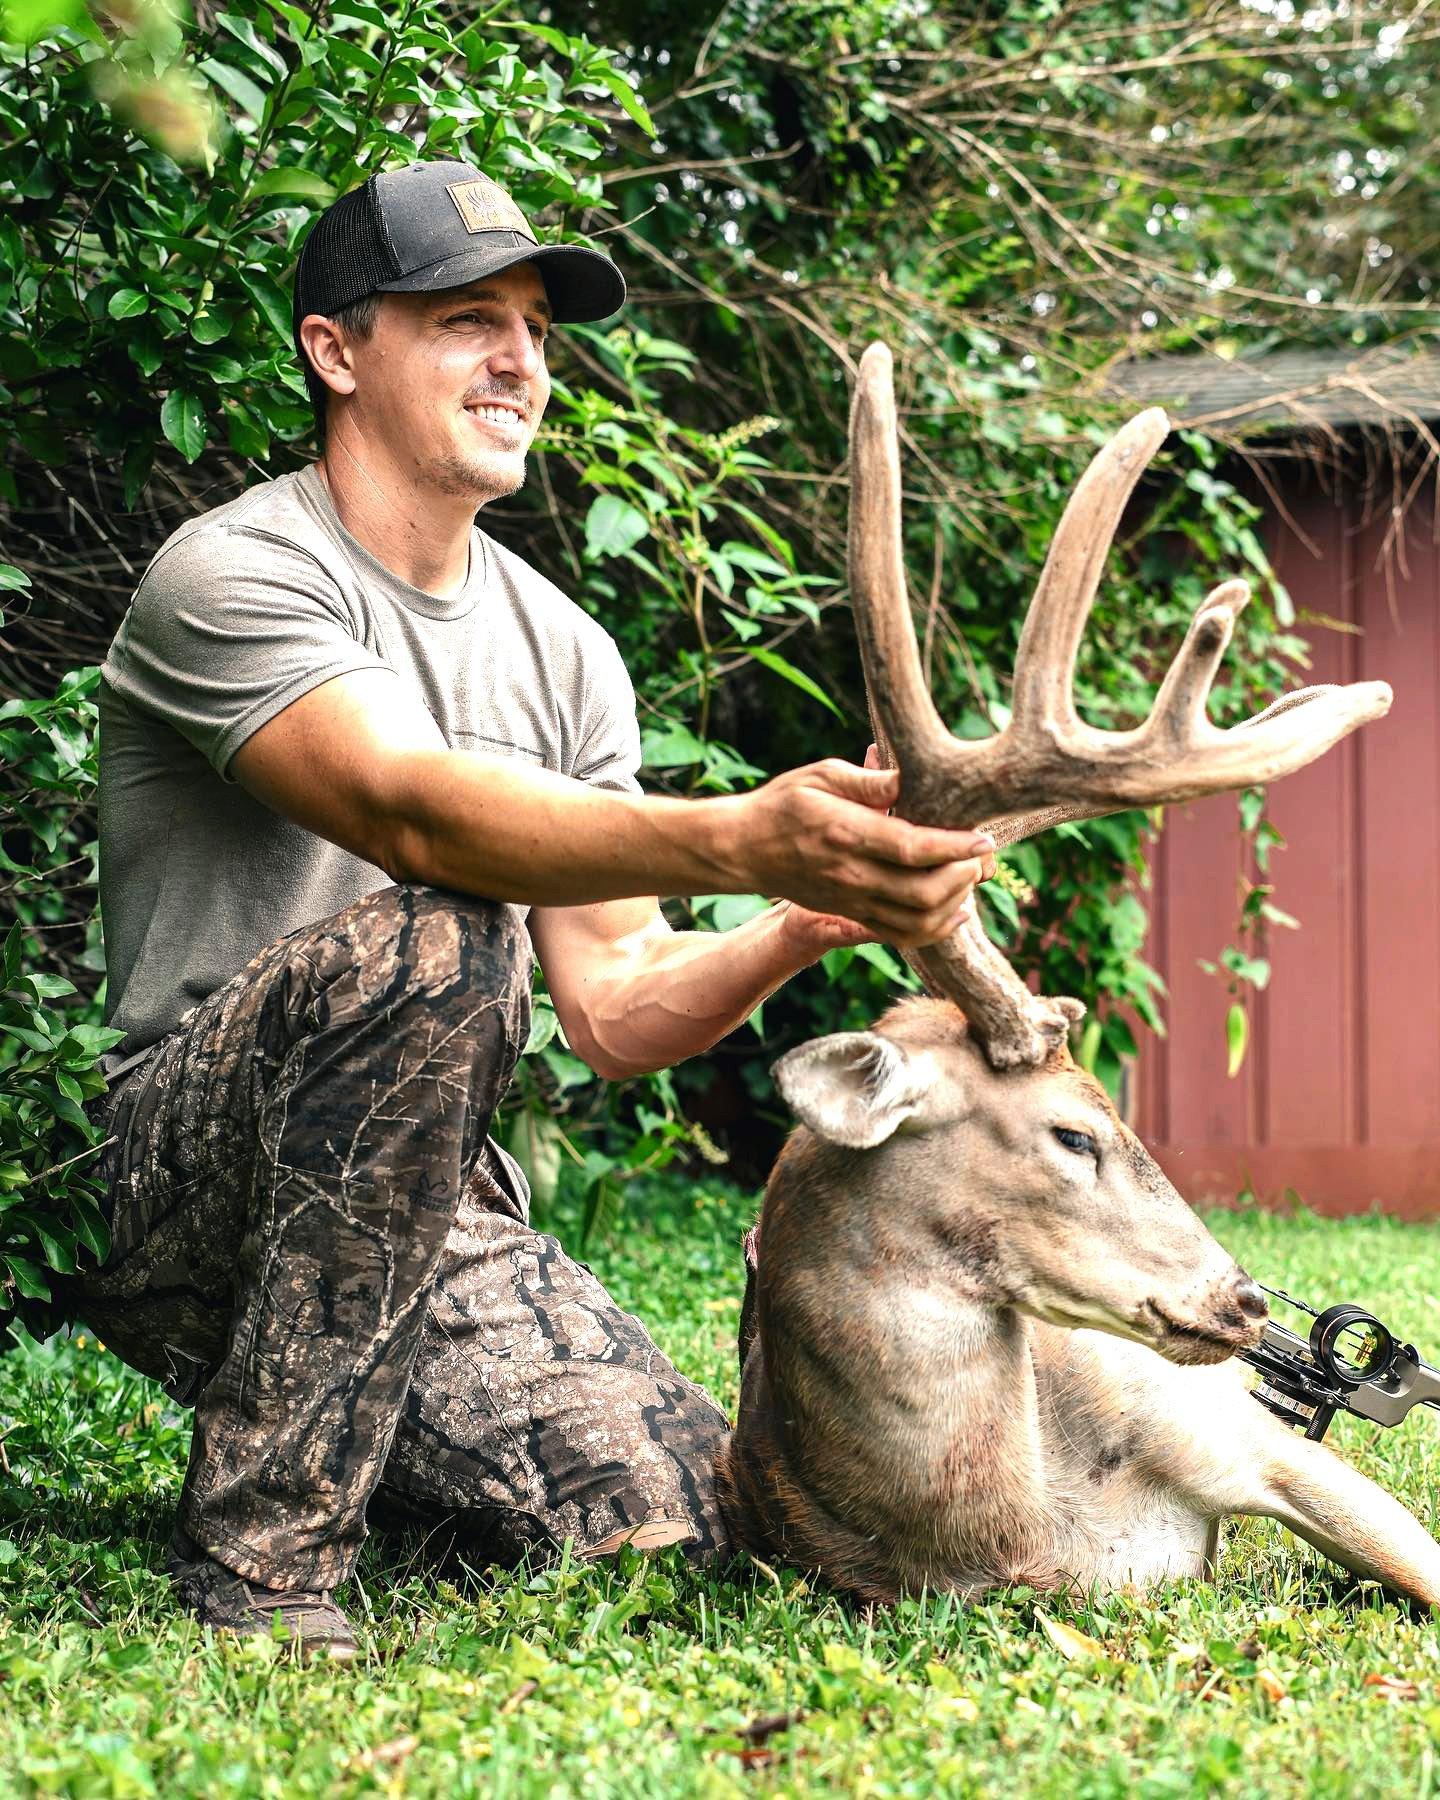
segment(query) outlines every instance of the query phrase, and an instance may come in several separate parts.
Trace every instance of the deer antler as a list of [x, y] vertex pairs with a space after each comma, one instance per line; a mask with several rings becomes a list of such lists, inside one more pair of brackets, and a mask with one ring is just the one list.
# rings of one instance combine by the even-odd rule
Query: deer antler
[[[1132, 730], [1108, 732], [1089, 727], [1074, 710], [1073, 664], [1110, 544], [1131, 491], [1170, 428], [1164, 412], [1154, 408], [1129, 421], [1095, 457], [1077, 486], [1057, 529], [1021, 634], [1013, 680], [1011, 721], [1002, 733], [979, 742], [954, 739], [935, 711], [922, 673], [905, 586], [900, 509], [900, 471], [890, 351], [875, 342], [861, 360], [851, 419], [850, 585], [874, 729], [883, 761], [900, 769], [899, 815], [927, 825], [985, 826], [1003, 846], [1064, 822], [1268, 782], [1308, 764], [1359, 725], [1387, 713], [1393, 695], [1385, 682], [1310, 687], [1285, 696], [1240, 726], [1222, 731], [1206, 715], [1209, 688], [1250, 590], [1243, 581], [1223, 582], [1202, 600], [1147, 719]], [[1043, 1060], [1084, 1010], [1078, 1001], [1032, 996], [974, 919], [944, 943], [910, 955], [927, 986], [958, 1001], [996, 1068]]]

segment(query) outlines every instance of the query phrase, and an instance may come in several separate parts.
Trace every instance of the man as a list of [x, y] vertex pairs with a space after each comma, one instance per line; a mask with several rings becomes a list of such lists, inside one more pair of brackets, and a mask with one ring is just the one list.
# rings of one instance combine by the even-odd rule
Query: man
[[[600, 626], [474, 525], [477, 508], [516, 489], [549, 393], [545, 342], [552, 323], [607, 317], [625, 297], [619, 270], [595, 250], [538, 244], [510, 196], [465, 164], [435, 162], [374, 176], [317, 220], [296, 271], [294, 325], [322, 436], [322, 459], [184, 525], [150, 564], [107, 658], [101, 692], [102, 899], [110, 957], [110, 1020], [125, 1029], [106, 1106], [113, 1250], [103, 1269], [76, 1282], [71, 1305], [124, 1357], [195, 1407], [195, 1433], [169, 1565], [181, 1602], [208, 1625], [253, 1633], [280, 1614], [305, 1649], [353, 1655], [353, 1633], [330, 1594], [351, 1572], [372, 1498], [417, 1518], [451, 1518], [474, 1552], [507, 1559], [572, 1538], [584, 1554], [679, 1541], [698, 1556], [727, 1548], [710, 1467], [727, 1421], [555, 1242], [530, 1230], [524, 1178], [486, 1134], [526, 1035], [532, 942], [572, 1046], [604, 1077], [654, 1070], [706, 1049], [827, 948], [877, 935], [906, 946], [942, 937], [965, 911], [993, 846], [976, 834], [916, 828], [887, 816], [894, 776], [831, 761], [783, 775], [750, 795], [684, 803], [640, 794], [634, 697], [616, 648]], [[775, 908], [725, 937], [669, 931], [654, 896], [718, 891], [780, 894]]]

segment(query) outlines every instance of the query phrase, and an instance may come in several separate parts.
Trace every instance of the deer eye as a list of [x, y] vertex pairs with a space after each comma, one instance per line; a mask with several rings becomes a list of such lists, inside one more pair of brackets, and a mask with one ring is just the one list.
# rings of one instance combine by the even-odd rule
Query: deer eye
[[1067, 1128], [1055, 1127], [1053, 1131], [1056, 1138], [1066, 1148], [1078, 1154], [1086, 1155], [1098, 1160], [1098, 1145], [1092, 1136], [1084, 1132]]

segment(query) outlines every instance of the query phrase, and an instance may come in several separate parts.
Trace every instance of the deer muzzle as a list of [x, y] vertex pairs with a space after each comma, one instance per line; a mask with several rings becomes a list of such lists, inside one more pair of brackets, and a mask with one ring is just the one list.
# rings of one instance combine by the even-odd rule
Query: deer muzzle
[[1222, 1361], [1260, 1341], [1269, 1309], [1263, 1292], [1245, 1271], [1234, 1265], [1228, 1278], [1208, 1290], [1198, 1307], [1176, 1310], [1153, 1298], [1145, 1300], [1136, 1323], [1141, 1336], [1166, 1359], [1179, 1364], [1204, 1364]]

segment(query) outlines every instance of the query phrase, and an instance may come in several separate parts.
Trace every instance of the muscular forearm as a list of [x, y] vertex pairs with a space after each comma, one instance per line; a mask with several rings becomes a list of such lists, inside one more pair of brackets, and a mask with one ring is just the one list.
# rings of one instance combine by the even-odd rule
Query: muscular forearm
[[618, 947], [608, 964], [581, 984], [580, 1003], [566, 1027], [574, 1048], [598, 1073], [613, 1079], [667, 1067], [700, 1053], [741, 1024], [770, 993], [815, 958], [819, 946], [807, 942], [789, 924], [791, 909], [782, 904], [725, 933], [649, 931]]
[[561, 906], [654, 894], [684, 896], [697, 893], [746, 891], [750, 885], [737, 867], [737, 834], [733, 801], [682, 801], [596, 789], [554, 773], [471, 752], [427, 749], [409, 752], [398, 771], [385, 827], [387, 871], [397, 879], [420, 881], [524, 904]]

